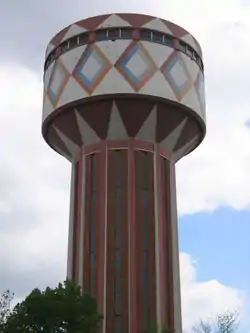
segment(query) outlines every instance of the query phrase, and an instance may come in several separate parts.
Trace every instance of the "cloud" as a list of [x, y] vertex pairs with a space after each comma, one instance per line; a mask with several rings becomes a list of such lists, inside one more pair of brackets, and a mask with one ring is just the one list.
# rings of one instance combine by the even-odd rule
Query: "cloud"
[[194, 323], [198, 322], [201, 318], [205, 320], [216, 317], [216, 315], [224, 313], [226, 311], [236, 311], [242, 314], [245, 300], [245, 294], [242, 292], [222, 284], [215, 279], [207, 281], [197, 281], [196, 272], [197, 263], [193, 261], [192, 257], [185, 253], [180, 253], [180, 259], [182, 295], [182, 307], [183, 325], [185, 329], [190, 328]]
[[[204, 141], [198, 149], [180, 162], [177, 166], [177, 177], [179, 213], [184, 214], [215, 209], [220, 206], [229, 206], [235, 209], [249, 209], [250, 205], [250, 150], [247, 142], [250, 142], [250, 131], [248, 126], [250, 117], [249, 108], [249, 77], [250, 65], [248, 60], [250, 55], [250, 42], [248, 37], [249, 25], [249, 10], [240, 6], [238, 1], [231, 1], [226, 4], [222, 1], [223, 5], [221, 9], [225, 15], [221, 16], [219, 21], [216, 12], [214, 22], [208, 21], [206, 34], [203, 34], [207, 98], [207, 135]], [[213, 15], [208, 11], [208, 17], [212, 18]]]
[[[0, 67], [0, 89], [2, 93], [0, 104], [1, 119], [0, 130], [1, 135], [0, 146], [1, 165], [0, 182], [0, 265], [1, 269], [0, 278], [0, 288], [9, 288], [17, 292], [17, 297], [26, 293], [36, 285], [50, 284], [64, 276], [67, 238], [67, 221], [69, 201], [69, 164], [51, 150], [43, 141], [41, 134], [41, 102], [42, 86], [39, 77], [34, 73], [13, 63]], [[45, 271], [50, 273], [45, 276]]]

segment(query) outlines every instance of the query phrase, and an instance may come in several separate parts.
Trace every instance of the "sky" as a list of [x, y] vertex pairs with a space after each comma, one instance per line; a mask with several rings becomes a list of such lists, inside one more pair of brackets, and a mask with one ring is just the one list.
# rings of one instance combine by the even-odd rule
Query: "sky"
[[124, 2], [111, 0], [92, 0], [90, 5], [88, 1], [42, 0], [1, 0], [0, 11], [1, 28], [0, 33], [1, 48], [0, 57], [0, 257], [0, 292], [8, 288], [14, 292], [18, 301], [36, 287], [54, 286], [65, 278], [66, 268], [70, 170], [69, 163], [47, 146], [43, 140], [41, 133], [42, 101], [42, 83], [44, 56], [47, 43], [55, 33], [71, 23], [89, 16], [110, 12], [136, 12], [159, 16], [183, 26], [197, 38], [203, 48], [206, 82], [207, 116], [207, 136], [199, 148], [177, 164], [177, 197], [178, 203], [183, 323], [186, 329], [198, 319], [228, 310], [239, 310], [241, 323], [240, 333], [250, 333], [250, 134], [250, 38], [250, 0], [177, 0], [171, 1], [153, 0], [128, 0]]

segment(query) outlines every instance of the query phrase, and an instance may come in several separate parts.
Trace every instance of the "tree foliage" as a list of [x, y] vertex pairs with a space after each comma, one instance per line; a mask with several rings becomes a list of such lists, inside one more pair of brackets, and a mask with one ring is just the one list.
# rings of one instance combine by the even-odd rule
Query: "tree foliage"
[[211, 320], [204, 321], [202, 320], [196, 325], [192, 328], [190, 333], [234, 333], [237, 331], [238, 325], [238, 316], [237, 312], [226, 312], [217, 316], [215, 319]]
[[[226, 312], [222, 314], [217, 316], [216, 318], [204, 321], [205, 320], [201, 320], [188, 331], [185, 331], [185, 333], [236, 333], [238, 326], [238, 314], [235, 312]], [[160, 330], [156, 328], [152, 328], [148, 330], [148, 333], [171, 333], [169, 332], [171, 331], [166, 328]]]
[[6, 319], [10, 312], [10, 304], [12, 300], [14, 295], [8, 290], [6, 290], [0, 297], [0, 330], [1, 328], [1, 327], [4, 323]]
[[7, 316], [4, 328], [3, 333], [40, 333], [44, 332], [49, 333], [97, 333], [101, 317], [99, 313], [98, 313], [96, 301], [89, 295], [82, 295], [80, 287], [66, 280], [62, 285], [61, 283], [54, 289], [48, 288], [44, 291], [40, 291], [39, 289], [35, 289], [28, 295], [24, 301], [16, 305], [9, 315]]
[[[54, 289], [48, 288], [44, 291], [40, 291], [39, 289], [35, 289], [28, 295], [24, 301], [16, 305], [13, 310], [10, 310], [10, 304], [13, 298], [13, 294], [8, 290], [0, 296], [0, 333], [97, 333], [102, 318], [97, 309], [97, 303], [90, 295], [82, 295], [81, 288], [70, 281], [66, 281], [60, 284]], [[185, 333], [236, 333], [238, 326], [238, 315], [234, 312], [225, 312], [214, 319], [205, 321], [202, 320], [189, 331]], [[150, 329], [147, 333], [159, 333], [159, 329]], [[169, 329], [163, 329], [160, 333], [169, 333]]]

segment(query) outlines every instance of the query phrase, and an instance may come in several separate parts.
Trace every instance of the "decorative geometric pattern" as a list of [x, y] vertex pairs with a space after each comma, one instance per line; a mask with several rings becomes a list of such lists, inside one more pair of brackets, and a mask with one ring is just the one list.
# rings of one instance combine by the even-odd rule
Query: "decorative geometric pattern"
[[203, 114], [205, 113], [205, 99], [204, 82], [204, 78], [202, 73], [200, 71], [197, 76], [196, 80], [194, 84], [194, 86], [196, 90]]
[[192, 86], [192, 81], [189, 73], [181, 54], [179, 53], [180, 52], [174, 51], [163, 65], [162, 64], [161, 70], [162, 72], [169, 84], [176, 96], [178, 101], [181, 101], [184, 96], [185, 96]]
[[144, 47], [142, 43], [138, 42], [132, 42], [115, 64], [115, 66], [120, 73], [125, 79], [132, 87], [135, 91], [139, 91], [154, 74], [156, 72], [157, 68], [153, 60], [146, 49]]
[[70, 75], [63, 63], [60, 59], [57, 59], [54, 64], [54, 65], [48, 85], [47, 92], [48, 97], [53, 106], [56, 107], [58, 101], [69, 79]]
[[[175, 142], [178, 142], [178, 152], [193, 138], [197, 136], [199, 140], [192, 143], [191, 148], [195, 148], [200, 142], [204, 134], [203, 126], [205, 120], [204, 79], [202, 72], [203, 68], [194, 71], [189, 58], [187, 62], [184, 53], [177, 51], [175, 44], [159, 46], [157, 39], [151, 44], [149, 52], [146, 44], [150, 41], [136, 40], [135, 29], [124, 43], [107, 41], [103, 43], [95, 42], [95, 36], [94, 31], [99, 29], [107, 20], [111, 22], [110, 27], [119, 27], [122, 19], [125, 25], [137, 29], [143, 29], [150, 25], [150, 30], [167, 34], [165, 26], [169, 29], [172, 40], [188, 40], [189, 33], [180, 27], [160, 18], [161, 25], [154, 25], [156, 18], [151, 16], [132, 14], [110, 14], [91, 18], [75, 23], [77, 36], [80, 27], [90, 33], [87, 40], [76, 39], [79, 47], [69, 43], [67, 52], [62, 50], [60, 45], [67, 35], [74, 36], [75, 32], [71, 29], [72, 25], [59, 32], [50, 43], [49, 52], [57, 52], [58, 59], [51, 57], [51, 64], [49, 68], [45, 94], [43, 134], [47, 142], [64, 156], [74, 159], [74, 147], [88, 146], [108, 139], [117, 140], [138, 139], [142, 130], [145, 135], [145, 140], [150, 144], [156, 144], [162, 149], [168, 149], [170, 158], [174, 159]], [[51, 118], [51, 122], [47, 121], [48, 116], [55, 110], [60, 102], [60, 107], [69, 110], [71, 102], [83, 100], [87, 96], [97, 94], [102, 97], [113, 92], [114, 94], [123, 94], [122, 99], [114, 97], [110, 99], [96, 100], [90, 103], [74, 105], [72, 112], [60, 112]], [[195, 102], [190, 96], [188, 107], [200, 116], [196, 119], [184, 112], [180, 105], [186, 105], [184, 98], [190, 89], [196, 90], [201, 106], [202, 112], [194, 94]], [[173, 105], [161, 103], [155, 96], [165, 99], [173, 99]], [[143, 86], [143, 93], [152, 97], [148, 99], [139, 94]], [[186, 122], [180, 130], [176, 131], [187, 117]], [[60, 138], [55, 129], [59, 129], [61, 134]], [[112, 107], [113, 103], [117, 106], [117, 111]], [[119, 117], [119, 129], [116, 127]], [[119, 47], [119, 43], [125, 46]], [[164, 53], [164, 47], [168, 48]], [[138, 97], [133, 99], [131, 95]], [[49, 72], [52, 67], [51, 76]], [[108, 48], [103, 47], [104, 43]]]
[[[174, 105], [170, 108], [165, 103], [150, 103], [151, 109], [145, 106], [145, 100], [139, 98], [135, 104], [133, 100], [128, 99], [118, 100], [109, 100], [99, 101], [95, 103], [87, 103], [78, 106], [71, 112], [60, 112], [48, 126], [46, 137], [51, 146], [68, 156], [70, 151], [71, 159], [75, 158], [77, 149], [83, 146], [88, 146], [99, 143], [104, 140], [125, 140], [132, 138], [154, 144], [158, 144], [163, 149], [168, 149], [170, 159], [172, 154], [186, 145], [194, 137], [202, 138], [202, 130], [196, 119], [190, 117], [183, 111]], [[54, 129], [60, 130], [60, 142], [55, 136]], [[124, 118], [125, 106], [129, 110], [129, 114]], [[173, 136], [180, 124], [183, 124], [176, 134]], [[144, 133], [143, 138], [141, 138], [140, 133]], [[136, 127], [134, 127], [134, 120], [136, 120]], [[172, 140], [170, 145], [167, 139]], [[191, 147], [195, 148], [197, 142]], [[138, 112], [139, 118], [135, 119]], [[185, 119], [187, 120], [183, 125]], [[165, 148], [165, 141], [167, 145]]]
[[99, 48], [95, 45], [89, 45], [83, 53], [76, 66], [74, 70], [72, 75], [76, 80], [89, 95], [91, 95], [98, 85], [102, 80], [107, 73], [108, 73], [112, 66], [107, 58]]
[[[113, 26], [115, 27], [119, 26], [120, 19], [127, 21], [128, 25], [134, 28], [140, 28], [147, 24], [156, 19], [156, 17], [140, 14], [113, 13], [115, 14], [97, 16], [82, 20], [72, 24], [67, 27], [54, 36], [50, 43], [56, 47], [59, 45], [68, 31], [73, 24], [80, 27], [82, 27], [88, 31], [92, 31], [99, 28], [105, 20], [106, 21], [109, 17], [113, 17], [112, 21], [114, 22]], [[179, 26], [171, 22], [161, 19], [159, 19], [172, 33], [176, 37], [182, 39], [190, 35], [186, 30]], [[197, 41], [195, 40], [197, 44], [198, 53], [202, 57], [201, 49]], [[115, 19], [117, 16], [117, 25]], [[48, 54], [48, 50], [46, 53]]]

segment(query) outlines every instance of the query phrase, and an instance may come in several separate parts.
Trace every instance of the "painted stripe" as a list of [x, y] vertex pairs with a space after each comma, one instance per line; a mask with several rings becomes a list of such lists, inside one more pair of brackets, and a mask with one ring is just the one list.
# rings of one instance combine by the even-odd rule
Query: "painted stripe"
[[81, 212], [81, 207], [82, 175], [82, 160], [80, 159], [75, 165], [76, 172], [75, 181], [75, 196], [76, 194], [75, 202], [74, 223], [74, 254], [73, 253], [74, 258], [73, 273], [73, 278], [76, 283], [79, 283], [78, 279], [79, 275], [79, 246], [80, 234]]
[[128, 231], [128, 150], [120, 150], [121, 156], [121, 219], [120, 223], [121, 229], [120, 228], [121, 238], [121, 272], [120, 270], [121, 276], [121, 333], [128, 333], [129, 328], [128, 323], [129, 323], [128, 316], [129, 307], [128, 300], [128, 281], [129, 277], [128, 272], [128, 236], [129, 238]]
[[91, 156], [86, 156], [85, 154], [85, 170], [86, 174], [85, 181], [85, 213], [84, 215], [85, 217], [84, 245], [84, 289], [86, 293], [90, 293], [90, 256], [89, 254], [90, 250], [89, 246], [90, 246], [89, 238], [90, 228], [90, 206], [91, 184]]
[[121, 169], [121, 151], [117, 150], [115, 153], [115, 211], [115, 274], [114, 278], [115, 286], [115, 317], [116, 315], [115, 322], [116, 320], [115, 327], [115, 332], [117, 333], [121, 332], [121, 317], [122, 313], [121, 304], [121, 257], [122, 253], [121, 244], [121, 221], [122, 217], [121, 212], [121, 192], [122, 188]]
[[149, 210], [149, 181], [148, 172], [149, 168], [150, 158], [149, 158], [151, 154], [144, 152], [143, 171], [142, 193], [143, 195], [143, 286], [144, 302], [143, 306], [144, 316], [144, 326], [145, 330], [149, 329], [149, 323], [150, 319], [149, 312], [149, 217], [150, 219]]
[[[125, 150], [130, 148], [131, 144], [133, 145], [134, 149], [135, 150], [154, 152], [154, 144], [153, 144], [149, 142], [142, 141], [140, 140], [130, 139], [128, 140], [110, 140], [105, 142], [106, 145], [108, 150]], [[97, 153], [102, 151], [104, 142], [101, 143], [95, 144], [82, 148], [86, 156], [92, 154]], [[168, 156], [166, 151], [163, 149], [161, 149], [161, 154], [164, 156]]]
[[[168, 203], [167, 219], [167, 225], [166, 223], [167, 228], [166, 232], [167, 236], [167, 260], [168, 282], [168, 286], [167, 284], [168, 292], [168, 316], [169, 326], [170, 332], [174, 332], [175, 327], [174, 322], [174, 315], [175, 311], [174, 304], [174, 291], [173, 287], [174, 283], [173, 278], [173, 273], [174, 269], [173, 264], [173, 239], [172, 241], [173, 225], [172, 213], [171, 200], [173, 189], [171, 183], [171, 173], [170, 169], [171, 165], [170, 165], [169, 161], [166, 161], [165, 167], [165, 171], [167, 175], [167, 182], [166, 187]], [[177, 219], [176, 222], [177, 224]]]
[[143, 186], [143, 172], [144, 152], [140, 151], [135, 151], [135, 220], [136, 222], [134, 231], [135, 235], [136, 247], [135, 245], [136, 267], [135, 273], [136, 281], [136, 290], [137, 296], [136, 300], [137, 308], [137, 332], [140, 332], [144, 330], [143, 311], [143, 305], [144, 301], [143, 292], [143, 234], [143, 190], [142, 192]]
[[166, 310], [167, 318], [166, 323], [170, 332], [173, 332], [174, 327], [173, 320], [173, 314], [174, 310], [173, 305], [173, 292], [172, 287], [173, 283], [172, 278], [172, 269], [173, 271], [172, 262], [172, 240], [171, 236], [172, 232], [171, 221], [171, 207], [170, 203], [171, 197], [170, 199], [171, 193], [170, 180], [169, 161], [166, 159], [161, 157], [161, 166], [162, 166], [161, 170], [163, 179], [162, 184], [163, 188], [162, 188], [164, 196], [165, 204], [163, 208], [164, 224], [165, 227], [164, 234], [165, 249], [164, 254], [164, 261], [166, 272], [166, 277], [165, 288], [167, 296], [166, 305]]
[[80, 226], [80, 239], [79, 248], [80, 246], [79, 253], [79, 276], [78, 278], [79, 284], [82, 288], [82, 291], [84, 287], [83, 284], [83, 277], [84, 257], [84, 229], [85, 201], [85, 175], [86, 177], [85, 170], [86, 167], [85, 162], [85, 156], [83, 153], [81, 157], [82, 162], [81, 179], [82, 184], [81, 197], [81, 207]]
[[96, 216], [97, 210], [95, 209], [97, 192], [96, 194], [96, 184], [98, 180], [97, 177], [97, 171], [98, 155], [94, 153], [91, 157], [91, 173], [90, 178], [91, 176], [90, 197], [90, 226], [89, 239], [90, 273], [90, 294], [94, 297], [96, 297], [95, 293], [96, 291], [95, 285], [96, 275], [96, 270], [95, 272], [97, 250], [96, 245], [97, 241], [98, 241], [96, 237]]
[[104, 175], [105, 173], [104, 182], [104, 192], [105, 190], [104, 197], [105, 195], [104, 202], [104, 211], [105, 209], [104, 216], [104, 238], [105, 236], [104, 243], [104, 283], [103, 298], [104, 296], [103, 303], [103, 333], [106, 333], [106, 308], [107, 302], [106, 304], [107, 294], [107, 205], [108, 185], [108, 160], [107, 145], [105, 142], [104, 147], [104, 153], [103, 157], [104, 161]]
[[179, 257], [178, 234], [178, 223], [177, 212], [176, 191], [175, 168], [174, 163], [169, 163], [170, 188], [171, 226], [172, 231], [171, 234], [172, 238], [171, 242], [172, 252], [172, 268], [173, 272], [172, 279], [173, 282], [171, 287], [172, 289], [173, 296], [172, 300], [173, 304], [172, 303], [173, 311], [172, 309], [174, 323], [173, 324], [174, 328], [173, 332], [182, 332], [181, 308], [181, 301], [180, 280]]
[[157, 175], [157, 158], [156, 147], [155, 145], [154, 162], [154, 189], [155, 197], [154, 195], [155, 215], [155, 254], [156, 274], [156, 296], [157, 322], [157, 326], [160, 331], [161, 329], [161, 308], [160, 289], [160, 275], [159, 254], [159, 242], [158, 238], [159, 232], [159, 222], [158, 215], [159, 217], [158, 206], [158, 196]]
[[156, 280], [155, 257], [155, 220], [154, 209], [155, 211], [154, 202], [154, 171], [153, 173], [154, 168], [153, 164], [154, 158], [154, 154], [150, 153], [149, 156], [149, 168], [148, 172], [149, 186], [149, 205], [148, 209], [149, 221], [149, 255], [148, 259], [149, 263], [149, 298], [150, 320], [150, 327], [156, 324]]
[[135, 273], [136, 269], [135, 254], [136, 256], [135, 249], [135, 232], [134, 234], [135, 226], [135, 170], [134, 147], [134, 141], [130, 140], [129, 144], [128, 159], [128, 197], [129, 195], [128, 204], [128, 222], [129, 244], [128, 248], [129, 250], [129, 264], [128, 271], [129, 275], [128, 284], [128, 288], [129, 296], [128, 294], [129, 302], [129, 333], [137, 333], [137, 322], [136, 315], [137, 317], [136, 308], [136, 288]]
[[[169, 221], [164, 220], [164, 213], [163, 192], [164, 186], [163, 181], [164, 179], [162, 173], [163, 172], [161, 164], [161, 158], [159, 154], [157, 148], [156, 155], [156, 159], [157, 185], [158, 207], [158, 239], [159, 253], [158, 257], [159, 263], [159, 280], [160, 286], [161, 308], [161, 324], [165, 329], [166, 321], [166, 280], [165, 267], [164, 256], [165, 258], [164, 251], [164, 222], [165, 224]], [[164, 203], [167, 205], [167, 202]]]
[[105, 150], [105, 146], [104, 144], [100, 154], [98, 169], [98, 173], [99, 181], [98, 179], [99, 187], [99, 230], [98, 234], [99, 238], [98, 259], [98, 292], [97, 296], [98, 302], [98, 308], [100, 313], [103, 314], [104, 310], [104, 290], [105, 286], [104, 282], [105, 276], [105, 219], [106, 221], [105, 213], [106, 209], [105, 207], [106, 203], [105, 198], [106, 194], [105, 189], [106, 165], [105, 164], [106, 159]]
[[75, 196], [75, 169], [74, 164], [72, 164], [71, 171], [71, 179], [70, 198], [70, 206], [69, 221], [69, 225], [68, 244], [68, 251], [67, 270], [67, 279], [72, 279], [73, 277], [73, 246], [74, 224]]
[[115, 291], [115, 286], [114, 282], [115, 274], [115, 217], [116, 213], [115, 198], [115, 151], [108, 151], [108, 204], [107, 235], [107, 329], [106, 327], [107, 332], [115, 332], [115, 297], [114, 299]]

